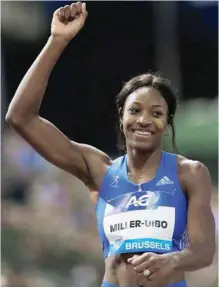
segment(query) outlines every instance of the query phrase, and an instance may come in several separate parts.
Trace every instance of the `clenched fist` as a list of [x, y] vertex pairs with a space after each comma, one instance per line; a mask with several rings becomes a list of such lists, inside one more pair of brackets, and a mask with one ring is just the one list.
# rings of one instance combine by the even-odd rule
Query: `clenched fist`
[[52, 21], [51, 26], [51, 34], [52, 36], [56, 36], [68, 42], [77, 35], [77, 33], [81, 30], [84, 25], [86, 18], [88, 14], [86, 8], [86, 4], [84, 3], [78, 2], [76, 3], [72, 3], [71, 5], [67, 5], [58, 9], [54, 12]]

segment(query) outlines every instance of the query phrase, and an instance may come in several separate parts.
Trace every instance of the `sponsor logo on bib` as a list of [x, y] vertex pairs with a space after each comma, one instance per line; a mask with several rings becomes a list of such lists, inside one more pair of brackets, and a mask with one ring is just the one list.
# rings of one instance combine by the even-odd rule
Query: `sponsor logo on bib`
[[144, 207], [156, 204], [159, 199], [159, 196], [154, 192], [149, 192], [146, 194], [144, 194], [139, 197], [135, 195], [131, 197], [126, 206], [126, 208], [127, 208], [133, 205], [135, 207], [143, 206]]

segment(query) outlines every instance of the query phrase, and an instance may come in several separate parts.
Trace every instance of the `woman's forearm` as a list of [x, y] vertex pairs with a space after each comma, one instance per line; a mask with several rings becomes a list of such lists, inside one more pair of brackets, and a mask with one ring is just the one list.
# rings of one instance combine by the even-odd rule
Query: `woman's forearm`
[[188, 247], [181, 251], [172, 253], [175, 259], [176, 264], [176, 268], [174, 269], [181, 271], [195, 271], [211, 265], [213, 260], [213, 255], [208, 253], [208, 246], [203, 246], [197, 247], [199, 246], [195, 247]]

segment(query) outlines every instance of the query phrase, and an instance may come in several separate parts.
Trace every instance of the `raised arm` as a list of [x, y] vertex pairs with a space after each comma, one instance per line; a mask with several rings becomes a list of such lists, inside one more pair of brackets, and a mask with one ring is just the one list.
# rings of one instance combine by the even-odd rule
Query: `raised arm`
[[[65, 48], [71, 39], [74, 38], [84, 25], [87, 15], [86, 7], [84, 3], [74, 3], [70, 6], [66, 6], [56, 10], [53, 16], [51, 27], [51, 35], [43, 49], [22, 80], [9, 107], [6, 117], [7, 123], [11, 126], [38, 152], [47, 160], [53, 164], [66, 171], [71, 173], [79, 178], [87, 185], [93, 189], [98, 188], [104, 173], [111, 161], [106, 154], [90, 146], [77, 143], [71, 141], [51, 123], [39, 116], [39, 110], [51, 72]], [[97, 168], [93, 171], [92, 167]]]

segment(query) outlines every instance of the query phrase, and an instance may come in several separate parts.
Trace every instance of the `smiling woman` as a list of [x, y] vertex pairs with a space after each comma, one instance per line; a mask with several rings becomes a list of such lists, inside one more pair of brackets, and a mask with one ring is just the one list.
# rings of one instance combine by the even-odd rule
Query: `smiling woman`
[[[119, 116], [120, 128], [118, 145], [120, 149], [124, 150], [126, 146], [125, 139], [126, 127], [124, 130], [124, 120], [130, 126], [129, 121], [134, 121], [135, 117], [138, 117], [138, 121], [142, 127], [137, 129], [133, 126], [132, 131], [136, 135], [149, 136], [157, 131], [162, 138], [163, 131], [164, 132], [169, 135], [169, 128], [171, 128], [172, 134], [172, 142], [174, 150], [177, 151], [175, 140], [174, 118], [177, 106], [176, 91], [169, 80], [155, 74], [148, 73], [143, 75], [138, 76], [132, 79], [124, 85], [117, 97], [117, 107]], [[152, 126], [147, 124], [149, 122], [155, 124]], [[158, 137], [157, 139], [159, 144], [161, 139]], [[145, 110], [145, 105], [147, 106], [147, 110]], [[143, 127], [147, 125], [147, 128]]]
[[68, 43], [74, 38], [84, 25], [87, 15], [86, 5], [78, 2], [58, 9], [54, 14], [51, 27], [51, 35], [43, 49], [21, 82], [9, 107], [6, 120], [31, 146], [46, 159], [55, 165], [79, 178], [90, 190], [91, 198], [95, 193], [96, 213], [99, 233], [103, 247], [105, 262], [105, 275], [102, 287], [133, 287], [137, 285], [147, 287], [185, 287], [184, 272], [197, 270], [211, 264], [213, 258], [215, 245], [214, 238], [214, 221], [210, 206], [211, 190], [211, 179], [207, 168], [200, 162], [189, 160], [179, 155], [162, 151], [162, 137], [171, 127], [173, 144], [175, 148], [174, 116], [176, 111], [177, 103], [174, 91], [169, 81], [160, 76], [149, 74], [141, 75], [130, 80], [123, 88], [117, 98], [118, 115], [120, 120], [121, 132], [126, 153], [122, 156], [113, 161], [103, 152], [91, 146], [74, 142], [69, 139], [51, 123], [39, 116], [39, 110], [51, 72]]

